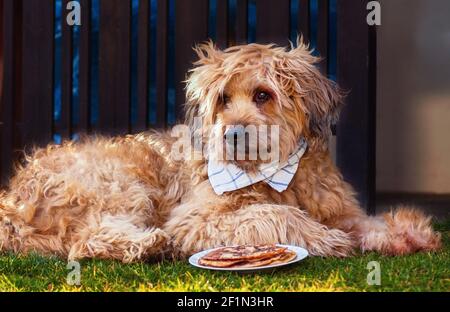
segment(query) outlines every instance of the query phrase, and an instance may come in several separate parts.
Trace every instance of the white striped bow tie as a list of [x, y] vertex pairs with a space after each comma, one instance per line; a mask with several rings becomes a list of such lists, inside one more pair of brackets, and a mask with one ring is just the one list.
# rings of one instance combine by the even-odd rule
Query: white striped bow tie
[[293, 178], [298, 168], [301, 157], [303, 156], [307, 147], [307, 142], [303, 137], [299, 143], [297, 150], [289, 156], [288, 160], [282, 164], [275, 162], [261, 165], [257, 172], [253, 173], [248, 173], [231, 163], [225, 163], [210, 159], [208, 163], [208, 174], [209, 180], [216, 194], [220, 195], [226, 192], [237, 190], [262, 181], [266, 183], [279, 192], [286, 190]]

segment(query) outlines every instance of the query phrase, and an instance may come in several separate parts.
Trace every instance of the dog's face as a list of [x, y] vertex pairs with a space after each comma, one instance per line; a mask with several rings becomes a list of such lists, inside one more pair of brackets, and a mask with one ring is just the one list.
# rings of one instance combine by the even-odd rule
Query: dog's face
[[[303, 44], [299, 43], [298, 48], [287, 50], [283, 48], [254, 44], [232, 47], [222, 51], [216, 49], [211, 43], [197, 47], [199, 59], [187, 82], [187, 122], [191, 124], [195, 117], [200, 117], [204, 129], [210, 129], [208, 143], [216, 148], [210, 150], [224, 154], [225, 160], [232, 161], [247, 170], [255, 168], [261, 163], [275, 160], [284, 161], [296, 148], [301, 136], [305, 137], [309, 143], [316, 142], [315, 146], [325, 146], [329, 136], [331, 123], [336, 120], [341, 97], [335, 85], [321, 74], [314, 66], [318, 61]], [[262, 151], [266, 152], [263, 158]]]

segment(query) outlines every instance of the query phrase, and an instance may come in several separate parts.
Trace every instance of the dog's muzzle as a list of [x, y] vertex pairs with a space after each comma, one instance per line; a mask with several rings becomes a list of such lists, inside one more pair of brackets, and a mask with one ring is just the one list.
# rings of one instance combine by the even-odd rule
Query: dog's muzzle
[[227, 144], [232, 145], [237, 145], [237, 143], [241, 140], [245, 140], [245, 131], [244, 127], [240, 126], [229, 126], [224, 133], [224, 139]]

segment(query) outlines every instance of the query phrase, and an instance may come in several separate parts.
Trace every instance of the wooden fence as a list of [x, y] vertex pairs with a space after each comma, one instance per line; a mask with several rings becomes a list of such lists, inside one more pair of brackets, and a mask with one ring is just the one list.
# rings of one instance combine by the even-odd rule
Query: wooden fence
[[[60, 51], [55, 51], [55, 0], [0, 0], [0, 53], [3, 70], [0, 80], [1, 85], [0, 120], [0, 175], [4, 183], [10, 175], [12, 162], [19, 157], [20, 151], [34, 144], [44, 144], [53, 140], [56, 132], [64, 139], [81, 132], [96, 132], [112, 134], [142, 131], [150, 127], [164, 127], [168, 125], [168, 116], [172, 113], [175, 119], [183, 114], [182, 106], [184, 99], [183, 81], [187, 71], [195, 57], [191, 46], [212, 36], [220, 47], [252, 41], [276, 43], [286, 45], [293, 34], [301, 33], [314, 44], [318, 53], [326, 59], [319, 66], [326, 75], [332, 55], [336, 55], [336, 78], [341, 87], [351, 92], [337, 128], [337, 161], [347, 180], [355, 186], [364, 205], [373, 213], [374, 176], [375, 42], [374, 30], [366, 24], [366, 1], [354, 0], [89, 0], [80, 0], [82, 24], [78, 29], [78, 76], [77, 105], [74, 105], [73, 85], [74, 29], [66, 23], [61, 23]], [[93, 55], [92, 9], [96, 2], [99, 6], [98, 55]], [[61, 76], [60, 117], [54, 118], [55, 72]], [[93, 84], [93, 62], [98, 62], [98, 85]], [[132, 1], [138, 1], [137, 21], [133, 21]], [[155, 91], [155, 106], [149, 105], [150, 85]], [[92, 106], [97, 106], [98, 121], [92, 122]], [[132, 57], [136, 57], [137, 69], [133, 77]], [[137, 24], [137, 39], [133, 40], [133, 23]], [[336, 25], [331, 18], [330, 8], [336, 11]], [[337, 40], [335, 46], [330, 37], [334, 30]], [[64, 13], [68, 1], [61, 0]], [[93, 100], [92, 93], [98, 93], [98, 101]], [[156, 15], [156, 24], [152, 26], [152, 15]], [[175, 98], [168, 92], [173, 86]], [[61, 65], [54, 65], [58, 56]], [[154, 116], [153, 121], [148, 118], [150, 112]], [[134, 106], [136, 118], [131, 117]], [[138, 52], [133, 56], [133, 46]], [[137, 84], [133, 91], [133, 79]], [[74, 123], [74, 114], [78, 120]]]

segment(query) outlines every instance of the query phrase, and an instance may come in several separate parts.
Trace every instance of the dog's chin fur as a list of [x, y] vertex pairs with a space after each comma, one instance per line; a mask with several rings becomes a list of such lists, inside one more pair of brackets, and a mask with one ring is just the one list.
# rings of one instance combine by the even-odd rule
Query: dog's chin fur
[[230, 161], [226, 163], [230, 163], [236, 166], [244, 171], [248, 173], [257, 173], [259, 168], [260, 168], [261, 164], [266, 163], [262, 161], [249, 161], [241, 160], [237, 160], [235, 161]]
[[[283, 162], [296, 148], [301, 136], [307, 140], [308, 148], [288, 189], [280, 194], [264, 183], [258, 183], [218, 197], [213, 191], [207, 177], [207, 161], [192, 159], [176, 160], [170, 150], [176, 140], [167, 133], [152, 132], [115, 138], [93, 137], [35, 150], [16, 171], [7, 190], [0, 193], [0, 250], [9, 250], [20, 253], [37, 252], [76, 259], [89, 257], [118, 259], [127, 263], [161, 255], [185, 256], [204, 249], [224, 245], [285, 243], [306, 247], [312, 255], [329, 256], [348, 256], [358, 247], [364, 251], [373, 250], [392, 255], [435, 250], [440, 247], [440, 235], [432, 230], [429, 219], [417, 210], [404, 208], [376, 217], [368, 217], [359, 206], [352, 187], [345, 182], [330, 158], [328, 144], [331, 123], [336, 122], [343, 96], [333, 82], [322, 76], [315, 66], [318, 60], [308, 51], [308, 47], [299, 42], [297, 48], [287, 49], [270, 45], [249, 44], [219, 51], [210, 42], [196, 48], [199, 57], [187, 81], [187, 105], [186, 122], [195, 133], [194, 117], [200, 117], [205, 128], [220, 129], [226, 125], [280, 125], [279, 161]], [[237, 161], [237, 165], [248, 171], [256, 170], [262, 161]], [[204, 144], [212, 146], [224, 137], [220, 130], [216, 136], [206, 137]], [[268, 96], [254, 96], [262, 91]]]
[[[222, 161], [225, 164], [229, 164], [234, 165], [248, 173], [255, 173], [259, 170], [262, 165], [270, 163], [278, 160], [269, 158], [265, 159], [262, 159], [256, 151], [254, 154], [250, 155], [249, 153], [245, 153], [243, 159], [241, 159], [235, 152], [233, 155], [229, 155], [229, 158], [226, 159]], [[252, 159], [254, 155], [256, 155], [256, 159]]]

